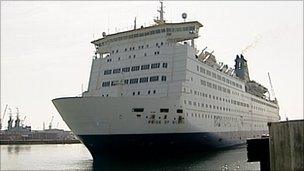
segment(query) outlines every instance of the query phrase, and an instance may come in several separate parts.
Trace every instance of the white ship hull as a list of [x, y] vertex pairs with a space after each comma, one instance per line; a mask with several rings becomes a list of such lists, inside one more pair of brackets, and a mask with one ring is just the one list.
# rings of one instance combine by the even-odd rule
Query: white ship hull
[[[176, 107], [175, 103], [176, 99], [160, 98], [126, 97], [112, 97], [108, 98], [100, 97], [72, 97], [70, 98], [64, 98], [54, 99], [53, 102], [63, 119], [69, 127], [82, 141], [90, 151], [94, 158], [103, 153], [111, 153], [127, 151], [154, 151], [158, 149], [174, 150], [178, 149], [187, 150], [196, 150], [231, 146], [245, 143], [246, 138], [261, 135], [266, 132], [261, 130], [251, 131], [232, 129], [226, 129], [218, 130], [213, 128], [213, 120], [202, 119], [200, 120], [191, 120], [186, 117], [184, 113], [177, 113], [169, 111], [164, 119], [164, 113], [159, 113], [160, 108]], [[133, 107], [144, 108], [144, 112], [132, 112]], [[178, 116], [183, 116], [181, 121], [177, 120]], [[154, 119], [150, 116], [155, 115]]]

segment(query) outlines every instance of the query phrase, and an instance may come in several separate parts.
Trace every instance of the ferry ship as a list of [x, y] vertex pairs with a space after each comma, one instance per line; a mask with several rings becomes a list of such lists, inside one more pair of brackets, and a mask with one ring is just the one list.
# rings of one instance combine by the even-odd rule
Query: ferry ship
[[236, 55], [234, 69], [217, 61], [213, 52], [208, 52], [205, 48], [199, 51], [194, 43], [199, 36], [199, 29], [204, 26], [198, 21], [186, 21], [186, 14], [181, 15], [185, 21], [176, 23], [169, 23], [164, 20], [164, 11], [162, 1], [158, 17], [154, 20], [155, 24], [147, 27], [135, 28], [130, 30], [107, 35], [104, 32], [102, 38], [92, 41], [96, 49], [92, 62], [88, 89], [79, 97], [65, 97], [51, 100], [65, 122], [89, 150], [94, 158], [99, 155], [129, 152], [144, 151], [194, 150], [227, 147], [245, 143], [247, 138], [259, 137], [263, 134], [268, 133], [267, 122], [279, 121], [279, 107], [276, 99], [272, 100], [266, 96], [268, 89], [262, 85], [250, 79], [248, 70], [247, 61], [242, 54]]

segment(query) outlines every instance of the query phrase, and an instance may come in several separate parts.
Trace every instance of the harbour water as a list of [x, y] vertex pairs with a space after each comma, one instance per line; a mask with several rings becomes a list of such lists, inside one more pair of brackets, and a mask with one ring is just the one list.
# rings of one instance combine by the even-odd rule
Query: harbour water
[[84, 170], [143, 170], [187, 170], [191, 171], [206, 170], [259, 170], [260, 168], [259, 163], [255, 162], [251, 163], [247, 163], [247, 155], [246, 146], [235, 147], [228, 149], [224, 149], [217, 151], [193, 154], [182, 154], [165, 157], [161, 155], [154, 157], [149, 157], [148, 153], [146, 158], [144, 157], [132, 156], [127, 159], [119, 158], [119, 156], [114, 159], [100, 159], [93, 162], [93, 160], [89, 152], [83, 144], [70, 144], [64, 145], [0, 145], [1, 153], [1, 162], [0, 166], [1, 170], [73, 170], [77, 169]]

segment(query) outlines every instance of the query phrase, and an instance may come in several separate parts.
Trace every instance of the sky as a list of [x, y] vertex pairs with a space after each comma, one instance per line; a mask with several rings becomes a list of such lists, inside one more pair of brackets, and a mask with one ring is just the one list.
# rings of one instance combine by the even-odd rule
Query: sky
[[[51, 102], [54, 98], [80, 95], [82, 90], [87, 89], [94, 47], [90, 42], [101, 37], [103, 31], [109, 34], [133, 28], [134, 18], [137, 17], [137, 26], [150, 26], [158, 15], [159, 1], [92, 1], [88, 2], [80, 1], [22, 1], [1, 1], [1, 114], [8, 103], [14, 115], [18, 107], [22, 119], [26, 116], [25, 124], [31, 125], [33, 129], [41, 129], [44, 121], [47, 126], [54, 115], [53, 127], [68, 129], [61, 117]], [[286, 115], [290, 119], [303, 119], [303, 1], [278, 1], [274, 2], [252, 1], [218, 1], [164, 1], [164, 8], [165, 12], [164, 16], [167, 22], [183, 22], [181, 15], [184, 11], [188, 14], [187, 21], [197, 20], [204, 25], [199, 32], [201, 36], [195, 41], [198, 48], [202, 49], [207, 46], [209, 51], [213, 50], [217, 60], [234, 67], [234, 59], [237, 54], [243, 53], [248, 62], [251, 79], [256, 80], [270, 89], [267, 73], [270, 73], [274, 90], [280, 106], [280, 116], [284, 119]], [[8, 113], [4, 119], [4, 128], [7, 124]]]

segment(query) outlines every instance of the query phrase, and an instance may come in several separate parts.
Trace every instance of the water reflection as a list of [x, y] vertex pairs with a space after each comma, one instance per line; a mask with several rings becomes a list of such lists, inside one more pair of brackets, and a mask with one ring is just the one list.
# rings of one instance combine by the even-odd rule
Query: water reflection
[[[109, 158], [102, 158], [94, 159], [93, 163], [92, 170], [143, 170], [147, 171], [152, 170], [239, 170], [241, 161], [235, 160], [229, 161], [225, 160], [217, 161], [217, 158], [219, 158], [219, 155], [223, 156], [223, 151], [212, 151], [206, 152], [171, 154], [148, 155], [142, 156], [135, 156], [131, 155], [125, 156], [118, 156]], [[227, 149], [229, 154], [223, 158], [235, 157], [228, 151], [234, 149]]]
[[73, 144], [69, 145], [1, 145], [1, 161], [0, 165], [2, 170], [111, 170], [117, 171], [140, 170], [148, 171], [155, 170], [184, 170], [188, 171], [207, 170], [259, 170], [259, 163], [247, 163], [246, 148], [244, 147], [240, 147], [229, 149], [221, 149], [216, 151], [176, 154], [162, 154], [152, 155], [148, 153], [143, 155], [131, 155], [125, 156], [117, 155], [113, 157], [106, 157], [93, 160], [90, 154], [83, 144]]
[[29, 151], [31, 150], [31, 146], [25, 145], [8, 145], [7, 148], [7, 152], [10, 153], [18, 154], [20, 151]]

